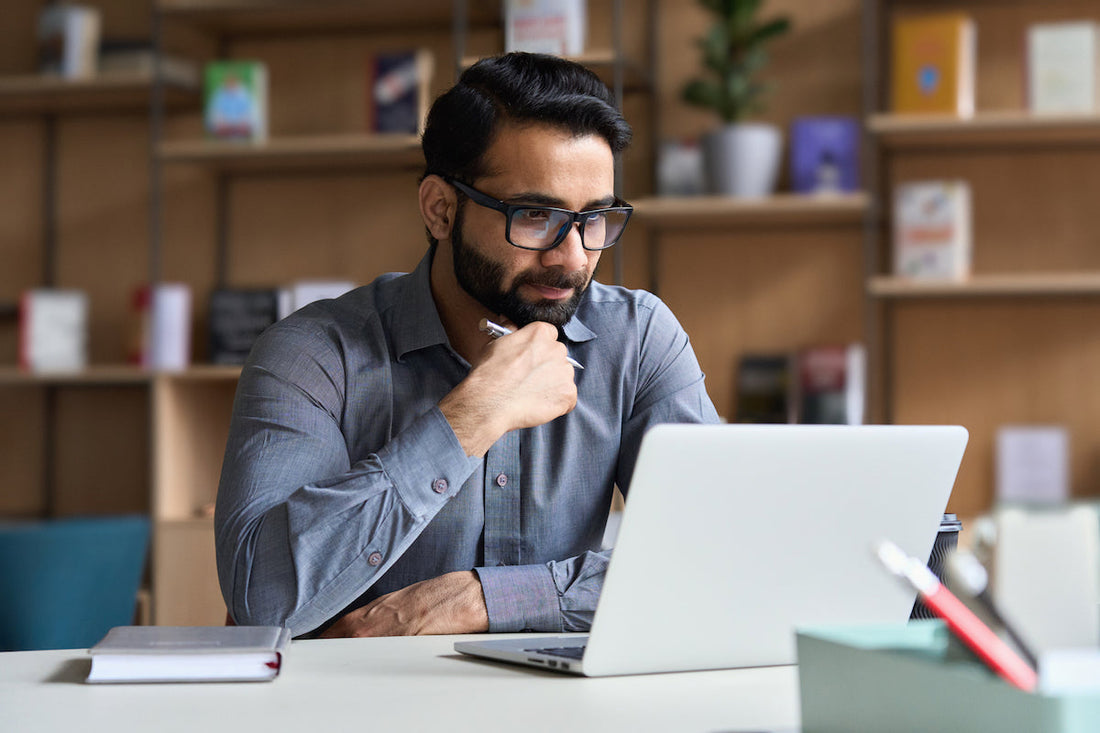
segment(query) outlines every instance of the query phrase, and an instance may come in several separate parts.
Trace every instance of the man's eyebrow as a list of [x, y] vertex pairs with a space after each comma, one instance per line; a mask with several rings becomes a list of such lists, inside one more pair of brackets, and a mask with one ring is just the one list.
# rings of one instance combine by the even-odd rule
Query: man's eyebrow
[[[563, 200], [543, 193], [533, 192], [522, 192], [502, 200], [507, 203], [514, 204], [528, 204], [542, 206], [550, 206], [558, 208], [569, 208]], [[617, 199], [613, 194], [602, 198], [588, 202], [581, 211], [610, 207], [616, 204]]]

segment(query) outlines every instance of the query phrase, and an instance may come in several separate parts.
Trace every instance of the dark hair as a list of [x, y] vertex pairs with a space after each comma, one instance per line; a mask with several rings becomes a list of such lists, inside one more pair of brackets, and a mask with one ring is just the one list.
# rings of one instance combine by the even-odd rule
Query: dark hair
[[565, 129], [575, 135], [597, 134], [607, 141], [613, 153], [620, 153], [631, 142], [631, 128], [615, 105], [615, 99], [605, 84], [591, 71], [582, 65], [551, 55], [516, 52], [480, 60], [464, 72], [453, 87], [436, 99], [429, 112], [422, 140], [426, 166], [425, 175], [434, 174], [450, 176], [471, 184], [483, 174], [484, 154], [502, 123], [509, 122], [545, 124]]

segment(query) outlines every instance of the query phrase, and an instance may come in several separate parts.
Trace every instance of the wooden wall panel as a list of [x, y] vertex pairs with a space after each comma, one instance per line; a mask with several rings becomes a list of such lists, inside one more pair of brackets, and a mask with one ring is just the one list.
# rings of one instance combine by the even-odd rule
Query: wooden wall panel
[[1100, 365], [1100, 304], [1092, 299], [1043, 299], [910, 302], [893, 306], [895, 325], [890, 348], [894, 356], [894, 420], [899, 423], [958, 423], [970, 429], [971, 439], [948, 511], [972, 517], [993, 503], [995, 429], [1004, 424], [1058, 424], [1069, 428], [1072, 448], [1072, 488], [1075, 496], [1095, 495], [1100, 484], [1100, 389], [1096, 389]]
[[40, 516], [47, 506], [45, 491], [45, 445], [43, 438], [45, 431], [46, 398], [44, 389], [5, 386], [0, 388], [0, 471], [0, 517], [17, 517], [24, 518]]
[[704, 372], [708, 375], [708, 391], [720, 414], [733, 418], [735, 365], [744, 352], [783, 352], [812, 344], [859, 341], [862, 337], [862, 251], [856, 226], [821, 229], [737, 229], [666, 236], [660, 240], [658, 259], [661, 295], [688, 331]]
[[975, 273], [1100, 269], [1100, 207], [1095, 205], [1096, 191], [1100, 191], [1100, 147], [1054, 146], [1031, 149], [991, 149], [949, 150], [937, 152], [898, 153], [890, 159], [889, 176], [894, 183], [927, 179], [961, 179], [970, 182], [973, 203], [973, 268]]

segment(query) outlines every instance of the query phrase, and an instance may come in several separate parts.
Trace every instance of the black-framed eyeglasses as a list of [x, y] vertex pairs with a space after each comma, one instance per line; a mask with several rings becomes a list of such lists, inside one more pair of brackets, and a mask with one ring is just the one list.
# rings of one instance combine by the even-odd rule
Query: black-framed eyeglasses
[[523, 249], [541, 251], [549, 250], [559, 245], [566, 237], [573, 224], [578, 224], [582, 246], [585, 250], [598, 251], [611, 247], [619, 240], [633, 211], [633, 207], [617, 198], [615, 206], [578, 212], [554, 207], [523, 204], [510, 204], [492, 197], [448, 176], [440, 176], [447, 182], [463, 193], [478, 205], [501, 212], [506, 216], [505, 238], [511, 245]]

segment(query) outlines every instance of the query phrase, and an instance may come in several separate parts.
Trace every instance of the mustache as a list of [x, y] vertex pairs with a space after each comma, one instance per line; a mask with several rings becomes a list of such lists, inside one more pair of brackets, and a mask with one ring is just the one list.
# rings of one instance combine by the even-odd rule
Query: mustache
[[572, 273], [556, 272], [526, 273], [517, 277], [514, 283], [514, 288], [523, 285], [533, 285], [561, 289], [573, 289], [579, 291], [585, 288], [589, 280], [588, 273], [582, 270]]

